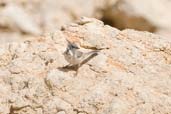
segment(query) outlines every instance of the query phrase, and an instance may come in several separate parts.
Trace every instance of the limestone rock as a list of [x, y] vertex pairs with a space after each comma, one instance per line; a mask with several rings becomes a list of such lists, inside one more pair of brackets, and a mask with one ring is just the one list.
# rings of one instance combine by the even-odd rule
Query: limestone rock
[[[23, 114], [27, 113], [28, 114], [115, 114], [113, 113], [122, 114], [145, 114], [149, 113], [162, 114], [171, 114], [171, 64], [171, 41], [165, 39], [160, 36], [147, 32], [141, 32], [129, 29], [121, 31], [103, 24], [101, 21], [95, 19], [87, 18], [87, 22], [85, 18], [76, 23], [65, 26], [63, 30], [41, 37], [37, 37], [33, 39], [22, 42], [5, 44], [1, 45], [0, 52], [0, 114], [11, 114], [16, 113]], [[76, 71], [73, 69], [66, 69], [62, 67], [68, 64], [64, 58], [63, 53], [66, 47], [67, 43], [66, 39], [76, 43], [86, 50], [101, 49], [98, 55], [85, 63]]]

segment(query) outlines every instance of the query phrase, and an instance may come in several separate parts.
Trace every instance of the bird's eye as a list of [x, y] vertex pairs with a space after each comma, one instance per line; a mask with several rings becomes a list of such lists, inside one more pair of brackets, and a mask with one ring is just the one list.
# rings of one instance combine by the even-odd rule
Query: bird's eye
[[79, 49], [77, 45], [75, 44], [70, 44], [68, 47], [71, 49]]
[[68, 54], [69, 50], [68, 47], [66, 51]]

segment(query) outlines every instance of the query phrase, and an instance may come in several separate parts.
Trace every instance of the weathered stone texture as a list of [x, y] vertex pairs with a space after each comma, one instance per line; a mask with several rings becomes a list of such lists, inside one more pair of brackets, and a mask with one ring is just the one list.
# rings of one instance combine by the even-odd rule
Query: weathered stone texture
[[[0, 114], [11, 114], [15, 113], [22, 114], [99, 114], [148, 114], [152, 113], [159, 114], [171, 114], [171, 45], [171, 41], [163, 39], [163, 38], [154, 34], [146, 32], [140, 32], [133, 30], [126, 30], [120, 31], [104, 24], [100, 21], [95, 19], [84, 18], [77, 24], [73, 24], [65, 26], [62, 31], [57, 31], [42, 37], [38, 37], [34, 39], [18, 43], [12, 43], [1, 45], [0, 50]], [[60, 68], [68, 64], [63, 55], [62, 56], [67, 44], [66, 39], [76, 43], [84, 50], [101, 49], [98, 55], [86, 63], [76, 71], [64, 69]], [[85, 23], [85, 19], [90, 20]]]

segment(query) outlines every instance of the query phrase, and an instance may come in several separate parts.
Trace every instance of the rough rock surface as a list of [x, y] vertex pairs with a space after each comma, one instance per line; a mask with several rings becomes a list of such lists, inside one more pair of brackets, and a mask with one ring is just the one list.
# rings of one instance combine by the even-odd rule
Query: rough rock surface
[[[171, 41], [166, 40], [161, 37], [151, 33], [145, 32], [140, 32], [132, 30], [126, 30], [120, 31], [107, 25], [105, 25], [100, 21], [95, 19], [83, 18], [76, 24], [70, 24], [62, 28], [62, 30], [47, 34], [46, 36], [37, 38], [18, 43], [13, 43], [5, 44], [0, 46], [0, 113], [3, 114], [66, 114], [152, 114], [171, 114], [171, 45]], [[68, 64], [63, 55], [65, 49], [67, 44], [66, 39], [76, 43], [86, 50], [101, 49], [98, 55], [83, 65], [76, 71], [69, 69], [63, 69], [62, 67]]]

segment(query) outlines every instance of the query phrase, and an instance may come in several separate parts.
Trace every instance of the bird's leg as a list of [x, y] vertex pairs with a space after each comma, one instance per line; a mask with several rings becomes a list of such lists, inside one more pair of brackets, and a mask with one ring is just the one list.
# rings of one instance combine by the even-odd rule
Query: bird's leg
[[74, 64], [69, 64], [63, 67], [63, 68], [76, 70], [80, 67], [79, 66], [78, 64], [72, 65]]

